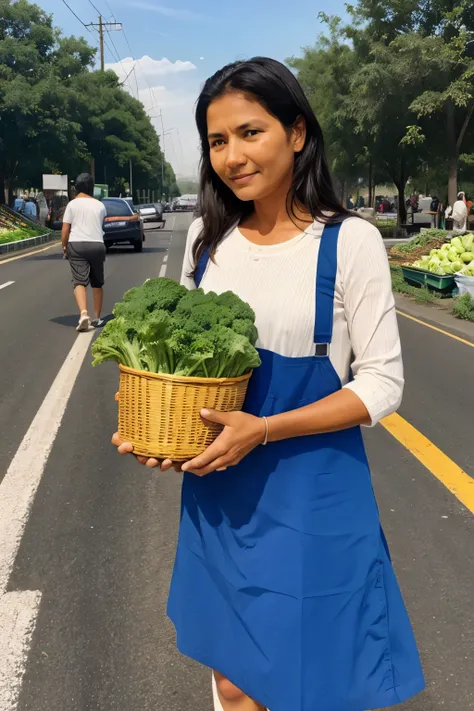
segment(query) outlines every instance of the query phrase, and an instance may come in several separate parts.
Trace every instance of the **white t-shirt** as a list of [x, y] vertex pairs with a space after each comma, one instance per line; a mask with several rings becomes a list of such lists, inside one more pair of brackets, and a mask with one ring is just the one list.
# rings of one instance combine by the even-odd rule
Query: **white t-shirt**
[[[338, 245], [338, 262], [335, 288], [333, 340], [330, 349], [330, 359], [344, 387], [353, 390], [361, 399], [370, 413], [372, 425], [397, 409], [401, 401], [404, 383], [402, 356], [387, 253], [379, 231], [365, 219], [347, 218], [341, 227]], [[233, 229], [218, 246], [214, 262], [209, 261], [201, 285], [205, 291], [223, 292], [231, 289], [252, 306], [256, 314], [256, 324], [259, 334], [258, 346], [287, 357], [309, 356], [314, 354], [315, 287], [318, 256], [323, 224], [315, 221], [306, 231], [284, 243], [268, 246], [259, 246], [246, 239], [238, 228]], [[188, 276], [193, 267], [192, 247], [202, 228], [200, 218], [192, 224], [189, 231], [181, 281], [188, 288], [194, 288], [194, 280]], [[350, 368], [355, 377], [349, 381]]]
[[103, 223], [106, 216], [106, 209], [103, 203], [93, 198], [76, 198], [69, 202], [64, 213], [63, 222], [71, 225], [69, 238], [69, 242], [103, 242]]

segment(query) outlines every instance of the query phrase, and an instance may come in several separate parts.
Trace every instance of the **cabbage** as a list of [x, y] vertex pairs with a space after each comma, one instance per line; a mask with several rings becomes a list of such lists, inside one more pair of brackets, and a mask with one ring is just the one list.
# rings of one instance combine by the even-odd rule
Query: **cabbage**
[[434, 256], [438, 256], [438, 251], [440, 250], [436, 249], [432, 249], [430, 252], [430, 257]]
[[470, 233], [469, 233], [462, 236], [461, 239], [464, 249], [466, 252], [470, 252], [474, 247], [474, 234]]
[[449, 250], [448, 255], [448, 259], [452, 262], [456, 261], [459, 259], [459, 255], [457, 251], [454, 247], [451, 247]]
[[435, 274], [440, 275], [444, 275], [444, 272], [440, 264], [432, 264], [430, 261], [430, 267], [429, 271]]
[[457, 250], [458, 254], [462, 254], [465, 250], [462, 243], [460, 238], [459, 237], [455, 237], [451, 239], [451, 246], [455, 248]]
[[451, 248], [449, 243], [444, 243], [441, 248], [441, 251], [444, 252], [448, 252], [450, 249]]
[[461, 259], [465, 264], [469, 264], [470, 262], [474, 260], [474, 252], [463, 252], [461, 255]]
[[445, 274], [452, 274], [453, 272], [452, 263], [447, 260], [441, 262], [441, 267], [443, 270]]
[[454, 272], [458, 272], [462, 270], [464, 265], [463, 266], [463, 262], [459, 259], [458, 260], [451, 263], [452, 268]]
[[439, 265], [441, 262], [441, 261], [437, 255], [433, 255], [430, 259], [429, 262], [430, 266], [433, 263], [435, 263]]

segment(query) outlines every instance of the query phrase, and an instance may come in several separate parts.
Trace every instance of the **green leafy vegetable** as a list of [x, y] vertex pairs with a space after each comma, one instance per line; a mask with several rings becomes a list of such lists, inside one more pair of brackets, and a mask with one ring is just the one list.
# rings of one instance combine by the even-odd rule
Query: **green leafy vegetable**
[[123, 301], [116, 304], [113, 311], [115, 319], [107, 324], [102, 333], [93, 345], [94, 366], [110, 359], [135, 369], [162, 373], [201, 377], [239, 377], [260, 365], [260, 358], [254, 346], [258, 338], [253, 309], [230, 291], [218, 296], [213, 292], [206, 293], [201, 289], [189, 291], [172, 280], [157, 278], [148, 280], [142, 286], [131, 289], [124, 294]]

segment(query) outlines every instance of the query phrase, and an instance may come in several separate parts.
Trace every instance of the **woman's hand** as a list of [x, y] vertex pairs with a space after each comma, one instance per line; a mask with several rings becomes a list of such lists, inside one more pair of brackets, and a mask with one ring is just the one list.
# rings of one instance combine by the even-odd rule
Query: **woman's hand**
[[189, 471], [199, 476], [203, 476], [215, 471], [222, 471], [239, 463], [243, 458], [264, 441], [265, 437], [265, 423], [263, 419], [243, 412], [221, 412], [203, 409], [200, 416], [207, 421], [224, 425], [224, 429], [212, 444], [200, 455], [182, 465], [182, 471]]
[[[138, 462], [143, 465], [152, 468], [160, 467], [161, 471], [166, 471], [173, 468], [179, 473], [181, 470], [181, 462], [173, 462], [171, 459], [161, 460], [151, 457], [147, 457], [139, 455], [135, 455]], [[123, 455], [126, 454], [133, 454], [133, 447], [131, 443], [124, 442], [120, 439], [118, 431], [113, 436], [111, 441], [113, 445], [117, 447], [119, 454]]]

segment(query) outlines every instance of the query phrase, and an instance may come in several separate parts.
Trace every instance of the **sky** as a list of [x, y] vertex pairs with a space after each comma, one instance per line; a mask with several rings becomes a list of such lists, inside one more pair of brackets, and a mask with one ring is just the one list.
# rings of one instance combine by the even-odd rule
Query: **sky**
[[81, 23], [97, 23], [100, 12], [106, 20], [121, 23], [123, 30], [111, 30], [105, 34], [105, 67], [115, 71], [122, 81], [128, 77], [124, 86], [134, 96], [142, 101], [161, 137], [164, 128], [165, 155], [178, 176], [192, 177], [196, 175], [199, 158], [198, 140], [193, 111], [199, 91], [207, 77], [229, 62], [258, 55], [270, 56], [281, 61], [301, 54], [301, 48], [313, 45], [324, 27], [318, 18], [320, 12], [345, 16], [344, 0], [254, 0], [203, 0], [199, 2], [188, 0], [66, 0], [78, 17], [79, 21], [61, 0], [36, 0], [37, 4], [53, 15], [53, 23], [67, 35], [82, 35], [92, 44], [98, 46], [97, 32], [91, 28], [88, 32]]

